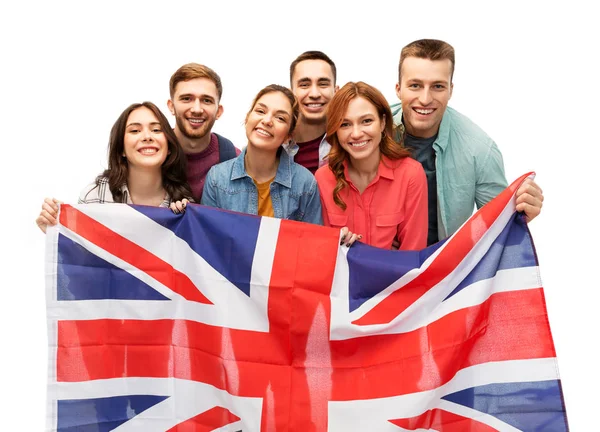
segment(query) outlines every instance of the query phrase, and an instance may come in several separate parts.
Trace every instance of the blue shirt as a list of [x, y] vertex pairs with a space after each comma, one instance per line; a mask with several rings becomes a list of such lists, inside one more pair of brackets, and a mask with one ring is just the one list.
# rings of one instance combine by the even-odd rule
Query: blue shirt
[[[301, 221], [323, 225], [320, 196], [315, 178], [307, 169], [293, 162], [287, 152], [282, 149], [276, 175], [270, 186], [270, 192], [275, 218]], [[214, 166], [209, 170], [206, 179], [201, 204], [218, 208], [254, 215], [258, 215], [258, 192], [252, 177], [248, 175], [245, 169], [245, 160], [246, 148], [238, 157]]]

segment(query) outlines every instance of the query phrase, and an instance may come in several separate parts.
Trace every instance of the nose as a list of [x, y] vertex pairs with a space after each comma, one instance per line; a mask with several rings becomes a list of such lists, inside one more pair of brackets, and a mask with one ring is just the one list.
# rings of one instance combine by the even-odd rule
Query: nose
[[351, 139], [355, 140], [360, 138], [362, 134], [362, 132], [361, 128], [359, 124], [356, 124], [352, 126], [352, 128], [350, 136]]
[[151, 130], [150, 132], [150, 128], [143, 128], [142, 133], [142, 141], [146, 142], [147, 141], [151, 141], [153, 140]]
[[264, 125], [268, 126], [272, 126], [272, 115], [269, 113], [268, 113], [263, 116], [261, 121]]
[[196, 99], [192, 107], [192, 112], [196, 113], [200, 113], [204, 110], [203, 109], [200, 103], [199, 99]]
[[423, 105], [425, 106], [431, 103], [433, 99], [431, 94], [431, 90], [427, 87], [426, 87], [420, 92], [419, 97], [419, 102]]
[[309, 91], [309, 97], [314, 98], [316, 99], [320, 97], [320, 93], [317, 85], [311, 85]]

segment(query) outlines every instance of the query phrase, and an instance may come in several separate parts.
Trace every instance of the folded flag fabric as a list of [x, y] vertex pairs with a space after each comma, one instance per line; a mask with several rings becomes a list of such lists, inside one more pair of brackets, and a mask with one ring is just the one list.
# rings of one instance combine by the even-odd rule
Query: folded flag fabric
[[526, 174], [473, 216], [452, 237], [420, 251], [386, 251], [358, 243], [349, 248], [339, 245], [339, 230], [273, 218], [259, 218], [191, 204], [183, 215], [175, 215], [167, 209], [124, 205], [61, 205], [58, 226], [47, 230], [46, 279], [49, 355], [47, 430], [52, 431], [409, 431], [567, 431], [568, 425], [535, 250], [523, 216], [515, 212], [515, 193]]

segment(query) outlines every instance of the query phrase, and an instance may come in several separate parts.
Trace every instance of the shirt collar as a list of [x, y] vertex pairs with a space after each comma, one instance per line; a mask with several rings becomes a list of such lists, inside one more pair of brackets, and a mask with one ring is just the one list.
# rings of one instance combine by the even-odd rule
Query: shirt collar
[[[446, 147], [448, 143], [450, 123], [449, 114], [450, 107], [447, 106], [445, 111], [439, 128], [438, 135], [433, 145], [436, 145], [443, 151]], [[401, 103], [391, 105], [391, 107], [393, 114], [394, 123], [396, 126], [401, 125], [403, 120]]]
[[[121, 187], [121, 191], [125, 199], [126, 204], [134, 204], [132, 203], [130, 194], [128, 190], [127, 184], [123, 184]], [[168, 193], [166, 193], [164, 198], [162, 202], [159, 206], [160, 207], [169, 207], [171, 202], [170, 197]]]
[[390, 180], [394, 180], [394, 169], [398, 162], [390, 159], [382, 154], [382, 158], [379, 164], [378, 171], [379, 176], [386, 178]]
[[[292, 163], [290, 155], [283, 149], [280, 150], [279, 163], [274, 181], [288, 188], [291, 188], [291, 165]], [[247, 173], [245, 169], [245, 155], [247, 150], [247, 146], [239, 156], [235, 159], [230, 180], [238, 180], [245, 177], [251, 178]]]
[[[293, 138], [288, 141], [290, 142], [285, 143], [282, 145], [285, 150], [293, 157], [297, 154], [299, 150], [299, 145]], [[326, 138], [326, 134], [323, 134], [321, 138], [319, 146], [321, 147], [324, 143], [327, 143]]]
[[[382, 177], [390, 180], [394, 180], [394, 169], [397, 165], [398, 161], [392, 160], [383, 154], [379, 164], [376, 178]], [[345, 178], [349, 180], [348, 167], [348, 162], [346, 159], [343, 163], [344, 167], [344, 172]]]
[[249, 177], [245, 170], [245, 164], [244, 159], [246, 152], [246, 148], [244, 148], [240, 155], [234, 160], [232, 172], [231, 176], [231, 180], [236, 180], [240, 179], [244, 177]]

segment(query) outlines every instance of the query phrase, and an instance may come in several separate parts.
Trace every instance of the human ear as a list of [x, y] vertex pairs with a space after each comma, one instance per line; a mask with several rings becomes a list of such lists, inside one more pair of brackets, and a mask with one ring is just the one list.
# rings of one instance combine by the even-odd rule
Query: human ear
[[221, 105], [219, 105], [217, 111], [216, 115], [216, 119], [219, 119], [222, 114], [223, 114], [224, 110], [223, 106]]

